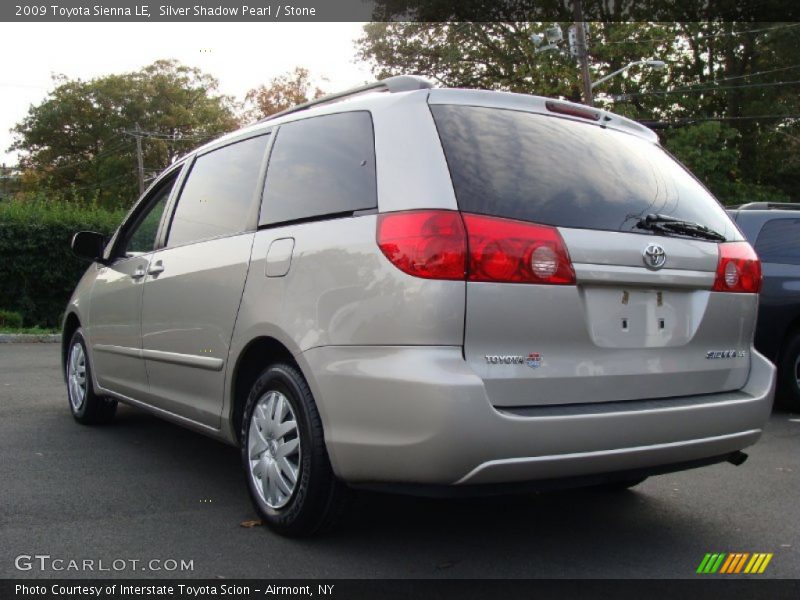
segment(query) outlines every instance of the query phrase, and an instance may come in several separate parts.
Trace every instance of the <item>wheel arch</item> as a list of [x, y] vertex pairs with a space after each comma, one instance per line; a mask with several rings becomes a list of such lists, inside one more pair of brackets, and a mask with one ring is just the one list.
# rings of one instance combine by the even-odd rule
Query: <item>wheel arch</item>
[[62, 331], [61, 355], [62, 371], [62, 375], [66, 382], [66, 364], [70, 341], [75, 332], [81, 327], [81, 323], [80, 319], [76, 313], [70, 310], [65, 316]]
[[231, 400], [229, 412], [229, 421], [237, 443], [241, 443], [241, 429], [245, 403], [251, 387], [255, 381], [267, 366], [280, 362], [287, 362], [295, 367], [308, 379], [301, 366], [287, 346], [277, 339], [270, 336], [260, 336], [253, 339], [243, 348], [236, 361], [231, 381], [230, 394]]

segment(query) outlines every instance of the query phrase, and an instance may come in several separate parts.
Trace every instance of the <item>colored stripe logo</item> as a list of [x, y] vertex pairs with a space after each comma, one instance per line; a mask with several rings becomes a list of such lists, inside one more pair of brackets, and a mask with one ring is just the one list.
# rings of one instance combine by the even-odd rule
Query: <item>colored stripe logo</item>
[[707, 553], [704, 557], [697, 569], [697, 574], [759, 574], [764, 573], [767, 566], [773, 557], [773, 553], [749, 553], [739, 552], [737, 553]]

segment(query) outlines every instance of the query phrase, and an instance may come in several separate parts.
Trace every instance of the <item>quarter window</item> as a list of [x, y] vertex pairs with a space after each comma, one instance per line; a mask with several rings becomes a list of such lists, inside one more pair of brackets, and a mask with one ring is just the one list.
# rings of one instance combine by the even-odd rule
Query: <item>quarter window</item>
[[375, 208], [377, 204], [374, 140], [372, 121], [369, 112], [357, 111], [310, 118], [281, 125], [271, 153], [259, 224], [273, 224], [330, 215], [351, 214], [355, 211]]
[[192, 166], [177, 203], [169, 233], [167, 246], [172, 247], [211, 238], [236, 234], [247, 230], [252, 208], [258, 197], [257, 190], [264, 154], [269, 136], [265, 135], [235, 143], [199, 156]]

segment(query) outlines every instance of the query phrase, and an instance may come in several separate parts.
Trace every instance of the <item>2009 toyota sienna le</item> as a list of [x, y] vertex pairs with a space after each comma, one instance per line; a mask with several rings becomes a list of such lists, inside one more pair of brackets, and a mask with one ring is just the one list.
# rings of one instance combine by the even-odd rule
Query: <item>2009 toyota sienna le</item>
[[63, 358], [71, 413], [80, 424], [110, 421], [120, 400], [239, 447], [252, 499], [262, 519], [282, 534], [310, 534], [333, 521], [349, 487], [369, 486], [415, 493], [484, 493], [560, 485], [633, 486], [649, 475], [724, 461], [741, 463], [744, 448], [758, 440], [773, 403], [774, 367], [751, 347], [762, 271], [752, 248], [711, 194], [659, 146], [655, 133], [630, 120], [598, 109], [532, 96], [476, 90], [436, 89], [419, 77], [401, 76], [307, 103], [207, 144], [170, 166], [140, 199], [110, 240], [86, 231], [73, 237], [74, 252], [93, 261], [65, 310]]

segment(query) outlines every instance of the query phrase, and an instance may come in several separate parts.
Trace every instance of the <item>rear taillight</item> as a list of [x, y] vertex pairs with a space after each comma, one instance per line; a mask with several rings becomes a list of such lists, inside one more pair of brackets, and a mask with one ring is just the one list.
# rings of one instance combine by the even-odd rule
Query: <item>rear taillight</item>
[[453, 211], [424, 210], [383, 214], [378, 217], [377, 242], [382, 252], [395, 266], [407, 274], [422, 278], [432, 279], [463, 280], [465, 276], [466, 254], [466, 239], [463, 222], [459, 213]]
[[575, 276], [566, 247], [558, 231], [552, 227], [488, 216], [436, 210], [424, 210], [381, 214], [378, 219], [377, 242], [384, 255], [398, 268], [408, 274], [422, 278], [513, 283], [575, 284]]
[[719, 244], [719, 258], [713, 290], [721, 292], [756, 293], [760, 292], [762, 279], [761, 264], [755, 252], [748, 242], [743, 241], [739, 242], [729, 242]]
[[575, 274], [565, 245], [557, 229], [553, 227], [482, 215], [464, 214], [463, 217], [467, 233], [469, 250], [468, 279], [472, 281], [487, 281], [517, 283], [562, 284], [575, 284]]

